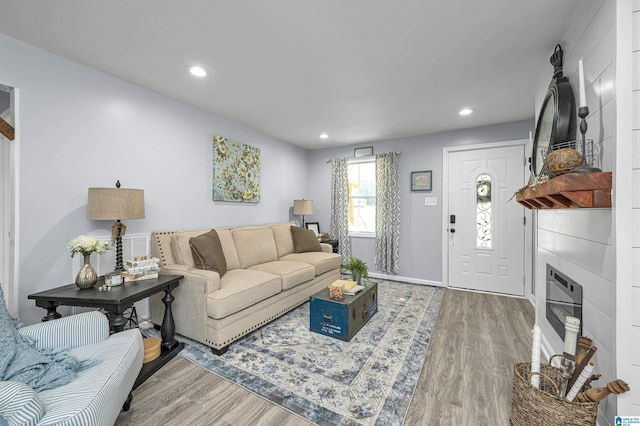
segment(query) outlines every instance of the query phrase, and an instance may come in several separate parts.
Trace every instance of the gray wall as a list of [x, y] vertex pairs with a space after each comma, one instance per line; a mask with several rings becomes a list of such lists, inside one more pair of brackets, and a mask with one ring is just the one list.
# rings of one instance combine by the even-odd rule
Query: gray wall
[[[127, 233], [149, 233], [156, 230], [262, 223], [295, 220], [290, 214], [293, 198], [314, 198], [315, 214], [305, 219], [320, 222], [322, 231], [328, 230], [330, 171], [326, 158], [353, 155], [353, 147], [310, 151], [290, 145], [219, 117], [196, 109], [0, 34], [0, 83], [19, 88], [21, 138], [19, 166], [20, 189], [19, 288], [19, 314], [26, 323], [37, 322], [44, 313], [25, 297], [29, 294], [73, 281], [73, 268], [65, 243], [80, 234], [109, 235], [111, 224], [86, 220], [86, 191], [91, 186], [112, 186], [117, 178], [127, 187], [145, 189], [146, 219], [128, 221]], [[375, 152], [401, 151], [401, 253], [400, 276], [417, 281], [441, 283], [441, 228], [442, 147], [527, 138], [534, 121], [528, 121], [374, 143]], [[213, 134], [221, 134], [262, 148], [262, 201], [257, 205], [211, 202], [212, 138]], [[434, 190], [429, 193], [412, 193], [409, 189], [409, 174], [415, 170], [433, 170]], [[374, 268], [373, 239], [354, 239], [352, 252]], [[424, 207], [424, 196], [438, 197], [438, 207]]]
[[[19, 314], [25, 323], [38, 322], [45, 312], [28, 299], [27, 294], [73, 282], [73, 269], [66, 243], [80, 234], [109, 235], [111, 223], [86, 220], [87, 187], [111, 187], [118, 178], [125, 187], [145, 189], [146, 219], [127, 221], [127, 233], [148, 233], [158, 230], [288, 221], [292, 200], [306, 196], [308, 151], [272, 138], [214, 115], [195, 109], [152, 92], [0, 34], [0, 83], [17, 88], [19, 92], [19, 123], [20, 141], [19, 174], [19, 277], [18, 288]], [[219, 134], [262, 148], [262, 201], [258, 204], [218, 203], [212, 202], [212, 136]]]
[[[399, 276], [416, 282], [435, 283], [442, 283], [442, 257], [441, 242], [443, 234], [442, 223], [442, 185], [443, 179], [442, 162], [443, 148], [455, 146], [523, 139], [527, 139], [534, 126], [533, 119], [510, 123], [427, 135], [360, 145], [365, 146], [373, 145], [375, 153], [397, 151], [402, 153], [400, 160], [401, 207], [400, 256], [400, 269]], [[314, 200], [314, 214], [305, 220], [320, 222], [321, 231], [328, 232], [330, 219], [330, 178], [331, 166], [326, 163], [327, 159], [337, 157], [352, 157], [354, 146], [342, 148], [315, 150], [310, 153], [310, 186], [307, 198]], [[375, 273], [375, 244], [372, 238], [354, 238], [352, 240], [352, 254], [364, 260], [371, 271]], [[429, 192], [410, 192], [410, 172], [421, 170], [432, 170], [433, 191]], [[423, 205], [426, 196], [438, 198], [438, 206], [432, 207]]]
[[6, 111], [10, 106], [10, 93], [3, 91], [0, 87], [0, 113], [2, 113]]

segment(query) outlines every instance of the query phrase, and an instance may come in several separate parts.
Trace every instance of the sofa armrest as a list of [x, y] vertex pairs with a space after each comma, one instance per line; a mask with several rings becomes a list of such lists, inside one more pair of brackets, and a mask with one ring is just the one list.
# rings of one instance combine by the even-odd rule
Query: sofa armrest
[[37, 348], [65, 346], [72, 348], [100, 342], [107, 340], [109, 336], [109, 323], [107, 317], [100, 312], [96, 311], [87, 312], [27, 326], [17, 329], [20, 335], [31, 337], [35, 339]]
[[[170, 273], [184, 275], [179, 285], [173, 292], [174, 300], [171, 305], [175, 324], [175, 332], [198, 341], [204, 342], [206, 338], [207, 304], [208, 295], [221, 288], [220, 276], [217, 272], [195, 268], [177, 264], [173, 264], [161, 269], [161, 273]], [[161, 294], [156, 294], [150, 297], [150, 320], [155, 324], [160, 325], [163, 320], [165, 309]]]
[[323, 252], [329, 253], [333, 253], [333, 248], [330, 244], [324, 243], [320, 243], [320, 245], [322, 249]]
[[14, 381], [0, 381], [0, 416], [13, 425], [36, 425], [45, 413], [44, 407], [37, 394], [31, 387], [23, 383]]
[[189, 276], [193, 276], [198, 284], [202, 286], [203, 294], [207, 295], [212, 292], [221, 288], [220, 277], [218, 273], [214, 271], [200, 269], [184, 265], [177, 264], [173, 264], [168, 267], [163, 267], [161, 271], [163, 274], [176, 275], [183, 275], [185, 279]]

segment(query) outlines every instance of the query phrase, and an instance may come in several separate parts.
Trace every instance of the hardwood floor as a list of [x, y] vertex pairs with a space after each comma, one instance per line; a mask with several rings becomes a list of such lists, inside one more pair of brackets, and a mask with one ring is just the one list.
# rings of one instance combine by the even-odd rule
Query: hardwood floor
[[[534, 309], [529, 300], [447, 289], [422, 372], [406, 417], [405, 425], [507, 425], [510, 407], [513, 367], [516, 362], [528, 360], [530, 356], [531, 335], [534, 319]], [[131, 409], [118, 417], [115, 425], [154, 425], [309, 425], [307, 421], [180, 357], [176, 357], [135, 391]]]

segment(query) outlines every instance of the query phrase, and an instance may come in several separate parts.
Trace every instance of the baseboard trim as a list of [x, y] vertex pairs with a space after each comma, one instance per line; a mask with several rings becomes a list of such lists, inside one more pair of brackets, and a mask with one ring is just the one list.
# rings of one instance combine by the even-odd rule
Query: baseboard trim
[[445, 287], [442, 282], [412, 278], [396, 275], [377, 273], [369, 273], [369, 277], [393, 281], [398, 281], [416, 284], [424, 285], [441, 287]]

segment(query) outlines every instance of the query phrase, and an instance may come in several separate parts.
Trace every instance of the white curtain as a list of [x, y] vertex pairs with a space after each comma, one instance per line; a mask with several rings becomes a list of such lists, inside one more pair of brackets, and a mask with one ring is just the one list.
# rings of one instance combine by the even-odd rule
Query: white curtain
[[331, 236], [339, 241], [339, 251], [342, 257], [342, 263], [344, 264], [348, 262], [351, 255], [350, 241], [348, 235], [348, 216], [349, 194], [348, 167], [348, 163], [346, 158], [335, 158], [330, 161], [332, 168], [331, 191], [331, 215], [330, 228]]
[[375, 248], [375, 261], [376, 269], [385, 272], [395, 274], [399, 273], [400, 202], [399, 159], [401, 153], [376, 154], [376, 225]]

